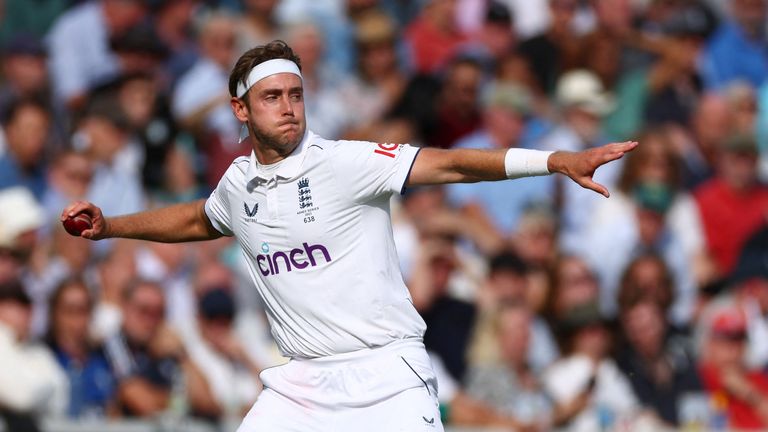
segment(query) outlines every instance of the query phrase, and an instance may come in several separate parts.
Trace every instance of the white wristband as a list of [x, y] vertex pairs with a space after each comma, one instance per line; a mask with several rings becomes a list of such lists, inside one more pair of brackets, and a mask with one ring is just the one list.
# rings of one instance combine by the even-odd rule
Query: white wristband
[[507, 177], [511, 179], [532, 176], [541, 176], [550, 174], [547, 163], [549, 157], [554, 151], [544, 151], [524, 149], [512, 148], [507, 151], [505, 157], [505, 170]]

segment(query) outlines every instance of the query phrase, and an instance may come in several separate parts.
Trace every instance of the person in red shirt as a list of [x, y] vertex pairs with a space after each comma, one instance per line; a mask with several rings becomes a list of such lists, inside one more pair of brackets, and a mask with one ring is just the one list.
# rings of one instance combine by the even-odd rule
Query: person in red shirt
[[417, 73], [433, 73], [446, 64], [454, 55], [458, 47], [467, 40], [457, 27], [455, 18], [456, 14], [456, 0], [430, 0], [419, 17], [407, 28], [405, 37], [412, 51], [414, 67]]
[[746, 320], [743, 312], [735, 308], [721, 310], [714, 318], [705, 342], [700, 369], [700, 374], [705, 388], [714, 395], [724, 398], [729, 429], [746, 430], [764, 430], [768, 425], [768, 374], [762, 371], [748, 369], [744, 360], [746, 345]]
[[739, 253], [745, 242], [765, 221], [768, 210], [768, 187], [759, 183], [757, 175], [757, 145], [754, 137], [746, 135], [733, 135], [722, 142], [717, 160], [717, 176], [701, 185], [694, 193], [700, 211], [708, 248], [718, 266], [722, 276], [727, 276], [734, 268]]

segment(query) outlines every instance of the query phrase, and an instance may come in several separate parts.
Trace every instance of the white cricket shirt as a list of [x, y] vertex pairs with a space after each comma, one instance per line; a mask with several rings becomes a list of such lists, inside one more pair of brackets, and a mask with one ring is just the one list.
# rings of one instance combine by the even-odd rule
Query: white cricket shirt
[[205, 210], [214, 227], [224, 234], [236, 237], [246, 257], [251, 277], [264, 302], [272, 333], [284, 356], [310, 358], [345, 353], [384, 345], [397, 340], [423, 337], [426, 325], [414, 307], [400, 271], [392, 233], [389, 203], [391, 195], [402, 190], [419, 149], [408, 145], [326, 140], [309, 131], [291, 156], [273, 165], [260, 165], [253, 154], [235, 160], [205, 204]]

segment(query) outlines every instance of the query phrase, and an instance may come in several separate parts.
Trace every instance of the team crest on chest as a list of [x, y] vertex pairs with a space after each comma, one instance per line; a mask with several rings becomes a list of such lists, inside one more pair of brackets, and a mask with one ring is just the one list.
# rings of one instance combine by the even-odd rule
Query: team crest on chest
[[298, 186], [299, 208], [302, 209], [312, 208], [312, 199], [311, 190], [309, 186], [309, 179], [305, 177], [298, 181]]
[[307, 177], [303, 177], [297, 182], [298, 190], [298, 208], [297, 215], [303, 215], [303, 219], [304, 223], [310, 223], [316, 221], [312, 211], [318, 210], [318, 207], [314, 206], [311, 188], [310, 187], [310, 179]]

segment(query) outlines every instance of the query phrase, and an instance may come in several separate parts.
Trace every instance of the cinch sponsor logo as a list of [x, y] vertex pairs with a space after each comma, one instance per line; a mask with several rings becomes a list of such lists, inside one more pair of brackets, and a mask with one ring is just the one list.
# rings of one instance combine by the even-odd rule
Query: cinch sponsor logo
[[291, 272], [294, 268], [299, 269], [303, 269], [309, 266], [314, 267], [318, 265], [317, 259], [323, 258], [326, 263], [332, 261], [331, 257], [326, 247], [322, 245], [310, 245], [307, 243], [303, 243], [303, 249], [296, 248], [286, 252], [279, 251], [272, 254], [260, 254], [256, 256], [256, 261], [260, 271], [263, 276], [275, 275], [280, 273], [280, 271]]

